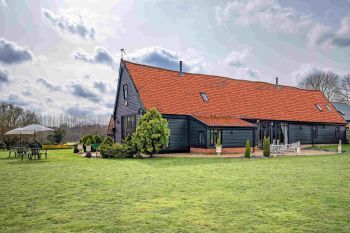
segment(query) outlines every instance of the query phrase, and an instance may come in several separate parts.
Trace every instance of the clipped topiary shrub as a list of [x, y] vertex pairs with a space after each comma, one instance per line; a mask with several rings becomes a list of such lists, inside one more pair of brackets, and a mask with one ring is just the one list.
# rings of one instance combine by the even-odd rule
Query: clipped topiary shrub
[[246, 141], [246, 145], [245, 156], [244, 154], [245, 158], [250, 158], [251, 157], [250, 153], [251, 155], [250, 150], [250, 141], [248, 140]]
[[268, 137], [264, 137], [263, 144], [263, 154], [265, 157], [269, 157], [270, 155], [270, 138]]
[[107, 136], [100, 145], [99, 148], [101, 155], [103, 158], [107, 158], [108, 156], [109, 155], [105, 154], [106, 150], [106, 147], [111, 146], [113, 145], [113, 141], [111, 137]]
[[123, 143], [125, 146], [127, 150], [128, 156], [131, 157], [137, 154], [140, 155], [139, 151], [137, 147], [137, 145], [135, 141], [132, 136], [127, 136], [123, 142]]
[[95, 143], [96, 143], [95, 139], [92, 135], [88, 134], [89, 135], [85, 135], [82, 139], [82, 143], [86, 145], [89, 145], [89, 144], [87, 144], [87, 141], [89, 138], [90, 145]]
[[103, 158], [128, 158], [133, 156], [128, 153], [128, 146], [125, 144], [121, 144], [115, 143], [111, 145], [107, 145], [102, 148], [101, 149], [101, 154]]
[[102, 136], [98, 135], [95, 135], [93, 136], [96, 144], [97, 142], [99, 144], [103, 142], [104, 138]]
[[162, 149], [166, 148], [169, 144], [170, 132], [167, 120], [162, 118], [162, 116], [157, 109], [151, 109], [145, 113], [141, 118], [136, 129], [136, 131], [133, 135], [132, 141], [136, 146], [138, 150], [142, 153], [148, 154], [151, 157]]

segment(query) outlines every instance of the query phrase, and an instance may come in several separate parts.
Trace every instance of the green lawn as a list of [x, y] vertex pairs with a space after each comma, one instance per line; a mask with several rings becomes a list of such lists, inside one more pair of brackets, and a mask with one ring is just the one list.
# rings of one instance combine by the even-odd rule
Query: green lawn
[[86, 159], [72, 154], [70, 150], [50, 151], [48, 160], [35, 161], [8, 159], [7, 152], [0, 152], [0, 232], [134, 232], [323, 232], [350, 232], [350, 154], [297, 157], [288, 157], [268, 159], [174, 158], [139, 159], [120, 160]]
[[[334, 145], [317, 145], [309, 147], [309, 149], [319, 149], [333, 151], [337, 151], [338, 145], [336, 144], [332, 144]], [[342, 146], [342, 150], [346, 152], [349, 152], [350, 154], [350, 144], [343, 144]]]

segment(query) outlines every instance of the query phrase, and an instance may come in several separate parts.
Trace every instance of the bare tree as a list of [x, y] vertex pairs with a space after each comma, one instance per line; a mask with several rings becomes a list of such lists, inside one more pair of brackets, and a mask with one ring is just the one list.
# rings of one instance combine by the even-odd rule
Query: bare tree
[[339, 83], [340, 83], [340, 79], [338, 75], [332, 72], [315, 71], [315, 72], [309, 74], [303, 79], [298, 83], [298, 86], [305, 89], [314, 90], [320, 90], [325, 96], [328, 100], [333, 101], [337, 100], [339, 98], [341, 90]]
[[338, 100], [340, 102], [350, 104], [350, 73], [344, 75], [341, 81], [340, 92], [340, 94]]
[[34, 112], [28, 110], [24, 110], [23, 108], [10, 104], [4, 103], [0, 103], [0, 141], [1, 141], [5, 144], [6, 144], [7, 149], [9, 149], [10, 145], [14, 143], [15, 137], [6, 137], [5, 134], [8, 131], [15, 128], [22, 127], [23, 127], [30, 124], [39, 123], [39, 120], [37, 116]]

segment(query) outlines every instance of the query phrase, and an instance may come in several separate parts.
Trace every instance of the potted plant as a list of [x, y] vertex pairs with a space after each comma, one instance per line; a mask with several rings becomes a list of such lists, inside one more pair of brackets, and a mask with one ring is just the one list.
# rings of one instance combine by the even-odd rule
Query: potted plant
[[216, 150], [216, 154], [219, 156], [221, 154], [222, 150], [221, 138], [219, 134], [219, 137], [217, 139], [216, 146], [215, 144]]
[[92, 157], [91, 156], [91, 143], [92, 145], [90, 138], [88, 138], [85, 143], [86, 149], [86, 153], [85, 157], [88, 158]]
[[338, 143], [337, 151], [338, 153], [342, 153], [342, 147], [341, 140], [339, 140], [339, 145]]
[[83, 144], [82, 139], [80, 139], [78, 144], [77, 148], [79, 151], [79, 153], [83, 153]]

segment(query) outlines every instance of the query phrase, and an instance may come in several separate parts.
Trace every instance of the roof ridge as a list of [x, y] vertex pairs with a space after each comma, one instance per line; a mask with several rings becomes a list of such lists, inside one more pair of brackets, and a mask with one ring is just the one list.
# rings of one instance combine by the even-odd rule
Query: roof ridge
[[242, 120], [244, 119], [238, 116], [234, 116], [220, 115], [216, 115], [208, 114], [210, 115], [198, 114], [190, 114], [191, 116], [206, 117], [221, 118], [229, 118], [242, 119]]
[[[183, 74], [194, 75], [199, 75], [215, 78], [227, 79], [231, 81], [245, 82], [256, 83], [266, 84], [271, 86], [275, 86], [275, 84], [273, 83], [268, 82], [264, 81], [258, 81], [248, 80], [230, 77], [223, 76], [217, 75], [207, 74], [199, 73], [183, 72]], [[135, 65], [151, 68], [163, 70], [171, 72], [178, 73], [178, 71], [160, 67], [144, 64], [139, 63], [125, 60], [123, 59], [121, 59], [121, 61]], [[291, 88], [300, 90], [308, 92], [319, 92], [323, 93], [319, 90], [311, 90], [298, 87], [280, 84], [277, 85], [280, 87]]]

